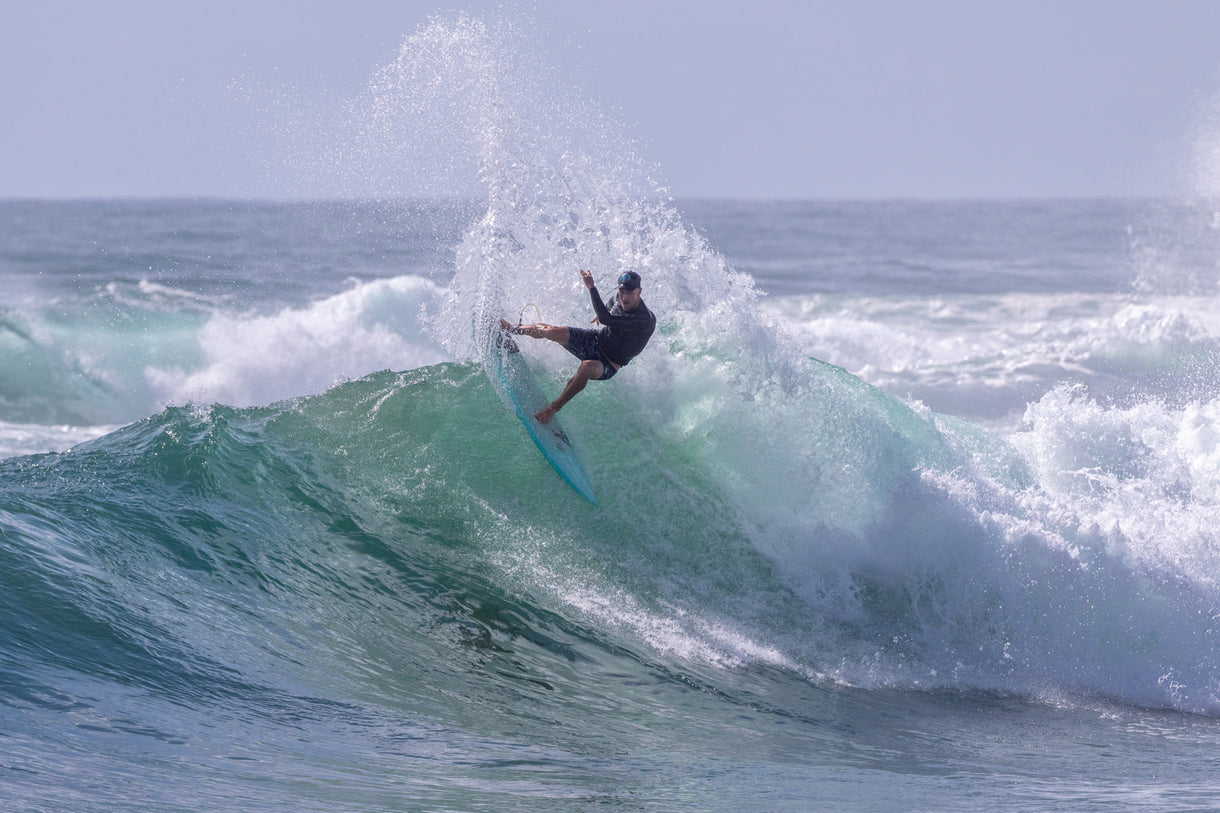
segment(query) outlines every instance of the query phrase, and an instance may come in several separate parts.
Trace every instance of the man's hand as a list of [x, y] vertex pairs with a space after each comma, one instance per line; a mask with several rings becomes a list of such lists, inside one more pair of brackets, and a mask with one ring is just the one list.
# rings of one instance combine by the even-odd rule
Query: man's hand
[[583, 269], [579, 271], [581, 278], [587, 289], [593, 289], [595, 286], [595, 282], [591, 273]]

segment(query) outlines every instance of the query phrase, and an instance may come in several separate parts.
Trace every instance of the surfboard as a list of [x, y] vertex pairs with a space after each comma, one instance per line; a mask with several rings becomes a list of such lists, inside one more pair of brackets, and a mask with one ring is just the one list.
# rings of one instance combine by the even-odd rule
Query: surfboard
[[497, 329], [492, 354], [491, 365], [515, 409], [517, 416], [525, 426], [537, 447], [549, 463], [572, 488], [593, 504], [597, 505], [591, 481], [571, 440], [560, 424], [557, 415], [545, 424], [539, 423], [533, 415], [549, 403], [514, 339], [504, 331]]

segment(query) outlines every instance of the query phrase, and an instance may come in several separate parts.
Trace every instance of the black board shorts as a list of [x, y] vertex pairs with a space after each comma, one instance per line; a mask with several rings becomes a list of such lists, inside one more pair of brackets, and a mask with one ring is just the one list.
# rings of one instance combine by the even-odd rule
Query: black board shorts
[[581, 360], [593, 360], [600, 361], [603, 365], [603, 374], [594, 380], [607, 380], [613, 377], [617, 371], [601, 351], [600, 342], [600, 330], [575, 327], [569, 327], [569, 341], [564, 345], [564, 349]]

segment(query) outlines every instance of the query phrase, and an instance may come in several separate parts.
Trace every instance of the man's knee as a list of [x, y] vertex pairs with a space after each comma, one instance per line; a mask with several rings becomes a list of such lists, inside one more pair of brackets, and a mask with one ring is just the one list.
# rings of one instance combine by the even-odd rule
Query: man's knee
[[578, 368], [578, 373], [584, 381], [600, 379], [604, 372], [604, 367], [602, 362], [595, 360], [583, 360]]

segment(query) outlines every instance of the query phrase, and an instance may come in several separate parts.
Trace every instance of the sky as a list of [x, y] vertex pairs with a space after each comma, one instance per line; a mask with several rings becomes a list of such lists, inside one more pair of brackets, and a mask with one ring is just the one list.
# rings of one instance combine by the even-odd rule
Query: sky
[[[528, 21], [548, 63], [569, 71], [574, 88], [622, 124], [676, 198], [984, 198], [1220, 194], [1220, 3], [1213, 0], [698, 0], [540, 0], [520, 3], [329, 0], [41, 0], [9, 4], [0, 36], [0, 198], [199, 196], [280, 197], [327, 193], [270, 171], [282, 146], [264, 136], [289, 115], [268, 102], [280, 87], [320, 117], [358, 93], [418, 27], [437, 13], [499, 14]], [[309, 129], [309, 115], [296, 111], [297, 126]]]

